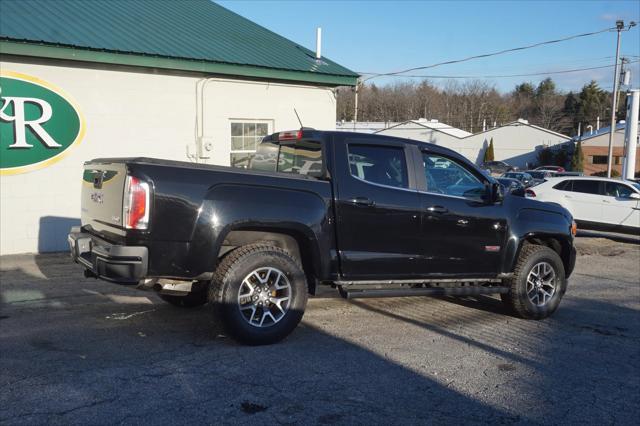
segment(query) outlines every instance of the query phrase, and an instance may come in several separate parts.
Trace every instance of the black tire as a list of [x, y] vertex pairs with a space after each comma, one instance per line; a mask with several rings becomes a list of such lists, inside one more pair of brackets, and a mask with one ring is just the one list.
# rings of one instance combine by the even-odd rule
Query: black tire
[[[225, 328], [229, 335], [242, 343], [252, 345], [264, 345], [278, 342], [290, 334], [302, 319], [307, 301], [307, 288], [306, 277], [300, 264], [286, 251], [278, 247], [261, 244], [255, 244], [238, 248], [226, 255], [218, 265], [209, 289], [209, 300], [214, 306], [214, 312]], [[247, 319], [240, 309], [239, 294], [243, 280], [254, 271], [268, 267], [277, 269], [282, 272], [290, 284], [289, 303], [288, 308], [280, 320], [266, 327], [260, 327], [250, 324], [251, 319]]]
[[[538, 245], [526, 244], [521, 251], [516, 266], [513, 277], [508, 280], [507, 284], [510, 288], [510, 293], [501, 294], [502, 301], [513, 313], [522, 318], [539, 320], [550, 316], [558, 307], [567, 287], [567, 283], [563, 263], [559, 255], [549, 247]], [[531, 300], [527, 292], [527, 279], [533, 268], [540, 263], [546, 263], [552, 268], [555, 275], [555, 290], [550, 298], [541, 306]]]
[[167, 295], [159, 294], [159, 297], [166, 302], [178, 307], [189, 308], [202, 306], [208, 302], [208, 290], [209, 286], [208, 282], [202, 281], [198, 281], [193, 284], [193, 291], [185, 296]]

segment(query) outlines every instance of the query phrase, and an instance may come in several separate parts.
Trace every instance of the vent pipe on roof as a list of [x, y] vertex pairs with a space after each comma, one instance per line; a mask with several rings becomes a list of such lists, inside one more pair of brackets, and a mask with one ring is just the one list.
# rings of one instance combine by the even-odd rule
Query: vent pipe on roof
[[316, 59], [321, 59], [321, 54], [322, 34], [322, 29], [321, 27], [317, 27], [316, 32]]
[[596, 130], [597, 132], [600, 128], [600, 118], [598, 115], [596, 125]]

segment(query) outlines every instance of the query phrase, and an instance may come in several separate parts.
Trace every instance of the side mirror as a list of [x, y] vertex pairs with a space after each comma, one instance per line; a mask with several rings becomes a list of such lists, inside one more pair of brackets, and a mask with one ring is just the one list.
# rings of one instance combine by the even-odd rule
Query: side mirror
[[502, 185], [498, 183], [493, 183], [487, 186], [488, 194], [487, 201], [490, 203], [496, 203], [501, 202], [504, 198], [504, 190]]
[[630, 194], [629, 194], [628, 198], [631, 199], [636, 200], [640, 200], [640, 194], [634, 192]]

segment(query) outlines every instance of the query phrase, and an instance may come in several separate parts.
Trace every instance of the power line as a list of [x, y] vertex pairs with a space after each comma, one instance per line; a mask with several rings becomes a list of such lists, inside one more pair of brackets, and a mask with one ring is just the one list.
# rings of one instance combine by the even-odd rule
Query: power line
[[[390, 75], [393, 77], [418, 78], [445, 79], [453, 79], [496, 78], [524, 77], [549, 75], [570, 73], [577, 72], [600, 69], [610, 68], [615, 66], [615, 64], [601, 66], [554, 71], [533, 73], [502, 75], [468, 75], [464, 76], [446, 75]], [[632, 64], [640, 62], [640, 60], [626, 62], [626, 64]]]
[[[609, 63], [609, 60], [613, 60], [616, 56], [604, 56], [602, 57], [580, 58], [575, 58], [568, 60], [558, 60], [550, 62], [537, 62], [534, 64], [530, 64], [520, 65], [516, 67], [511, 66], [501, 67], [503, 69], [516, 68], [516, 72], [523, 67], [527, 68], [544, 66], [547, 65], [558, 66], [562, 65], [571, 66], [596, 66], [600, 63]], [[362, 77], [371, 76], [377, 76], [381, 74], [376, 72], [366, 71], [357, 71]], [[633, 55], [621, 54], [621, 57], [626, 58], [634, 58], [632, 59], [640, 58], [640, 55]], [[401, 74], [390, 76], [391, 77], [421, 77], [418, 75], [411, 75]]]
[[363, 80], [363, 82], [372, 78], [383, 76], [393, 76], [413, 71], [423, 70], [440, 66], [464, 62], [477, 59], [500, 55], [511, 52], [520, 51], [546, 45], [554, 44], [580, 38], [596, 35], [616, 29], [617, 28], [607, 28], [597, 31], [569, 36], [558, 39], [541, 42], [519, 47], [501, 50], [499, 51], [476, 55], [460, 59], [441, 62], [425, 66], [415, 67], [399, 71], [386, 73], [381, 73], [373, 75]]

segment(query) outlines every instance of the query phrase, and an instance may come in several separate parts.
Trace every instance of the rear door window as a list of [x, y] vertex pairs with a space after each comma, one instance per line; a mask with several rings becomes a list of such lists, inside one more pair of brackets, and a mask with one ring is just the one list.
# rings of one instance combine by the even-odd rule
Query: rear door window
[[349, 166], [351, 175], [359, 179], [372, 183], [387, 186], [401, 188], [408, 188], [408, 173], [404, 149], [399, 147], [392, 147], [369, 145], [361, 145], [351, 144], [348, 146]]
[[573, 182], [572, 191], [575, 192], [591, 194], [597, 195], [600, 194], [600, 181], [594, 180], [574, 180]]

